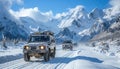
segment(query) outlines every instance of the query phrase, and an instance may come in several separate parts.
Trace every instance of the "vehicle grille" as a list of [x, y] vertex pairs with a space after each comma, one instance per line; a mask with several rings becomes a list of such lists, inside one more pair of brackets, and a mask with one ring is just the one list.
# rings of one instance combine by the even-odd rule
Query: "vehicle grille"
[[36, 50], [37, 48], [33, 46], [32, 48], [31, 46], [31, 50]]
[[71, 46], [69, 45], [64, 45], [67, 46]]

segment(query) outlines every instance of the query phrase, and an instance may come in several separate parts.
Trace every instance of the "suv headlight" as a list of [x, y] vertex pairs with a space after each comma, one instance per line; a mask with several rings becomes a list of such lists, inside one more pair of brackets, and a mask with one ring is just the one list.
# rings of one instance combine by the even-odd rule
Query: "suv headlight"
[[45, 46], [39, 46], [39, 49], [43, 50], [44, 48], [45, 50]]
[[24, 49], [29, 50], [31, 48], [28, 46], [24, 46]]

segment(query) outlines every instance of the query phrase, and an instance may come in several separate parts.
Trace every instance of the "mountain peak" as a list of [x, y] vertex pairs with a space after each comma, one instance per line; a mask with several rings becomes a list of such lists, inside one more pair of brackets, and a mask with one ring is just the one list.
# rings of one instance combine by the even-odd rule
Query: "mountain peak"
[[79, 5], [74, 8], [77, 10], [84, 10], [84, 6]]
[[104, 14], [103, 10], [96, 8], [92, 10], [89, 14], [89, 18], [98, 19], [96, 18], [101, 18], [105, 15]]
[[99, 12], [101, 10], [97, 8], [95, 8], [91, 11], [94, 12]]
[[83, 8], [85, 7], [80, 5], [78, 6], [74, 7], [76, 8], [72, 8], [68, 11], [73, 12], [82, 12], [86, 9]]

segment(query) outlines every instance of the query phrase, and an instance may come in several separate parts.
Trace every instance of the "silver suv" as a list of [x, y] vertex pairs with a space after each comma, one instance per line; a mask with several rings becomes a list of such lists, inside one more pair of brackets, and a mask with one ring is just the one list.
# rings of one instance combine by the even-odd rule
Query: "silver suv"
[[73, 50], [73, 44], [71, 40], [65, 40], [62, 44], [62, 49], [64, 50], [68, 49]]
[[56, 47], [54, 36], [54, 34], [53, 33], [49, 31], [46, 31], [41, 33], [39, 32], [31, 34], [28, 42], [24, 47], [23, 49], [24, 57], [25, 62], [26, 61], [30, 61], [30, 57], [35, 56], [37, 58], [44, 57], [44, 59], [46, 62], [49, 61], [50, 57], [54, 58], [55, 57]]

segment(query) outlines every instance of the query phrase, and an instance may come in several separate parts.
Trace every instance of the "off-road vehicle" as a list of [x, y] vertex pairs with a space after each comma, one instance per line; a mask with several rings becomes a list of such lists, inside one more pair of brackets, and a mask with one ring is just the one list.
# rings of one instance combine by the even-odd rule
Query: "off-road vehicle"
[[73, 50], [73, 45], [71, 40], [65, 40], [62, 44], [62, 49], [64, 50], [68, 49]]
[[30, 57], [34, 56], [34, 57], [38, 58], [43, 57], [45, 62], [49, 61], [50, 57], [54, 58], [55, 56], [56, 48], [54, 36], [54, 33], [53, 33], [49, 31], [43, 31], [45, 32], [40, 32], [32, 33], [29, 38], [28, 43], [24, 46], [23, 50], [24, 56], [24, 60], [26, 61], [30, 61]]

